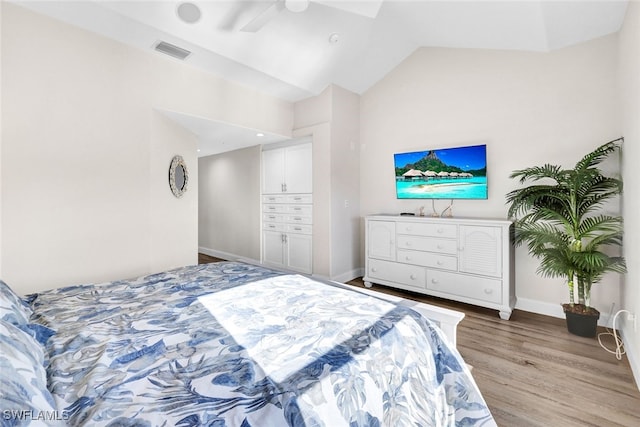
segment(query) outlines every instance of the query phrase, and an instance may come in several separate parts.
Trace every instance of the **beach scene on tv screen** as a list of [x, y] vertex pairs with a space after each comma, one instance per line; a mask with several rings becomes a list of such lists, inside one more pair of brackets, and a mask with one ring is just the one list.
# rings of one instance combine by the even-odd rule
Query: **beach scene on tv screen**
[[397, 198], [404, 199], [487, 199], [486, 145], [471, 146], [400, 153], [394, 155]]

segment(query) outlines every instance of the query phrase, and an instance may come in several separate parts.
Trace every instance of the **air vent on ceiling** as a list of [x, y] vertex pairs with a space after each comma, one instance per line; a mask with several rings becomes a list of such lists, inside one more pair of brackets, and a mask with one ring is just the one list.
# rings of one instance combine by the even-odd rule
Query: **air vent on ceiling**
[[155, 46], [155, 50], [181, 60], [183, 60], [188, 57], [192, 53], [189, 51], [169, 43], [163, 41], [159, 41]]

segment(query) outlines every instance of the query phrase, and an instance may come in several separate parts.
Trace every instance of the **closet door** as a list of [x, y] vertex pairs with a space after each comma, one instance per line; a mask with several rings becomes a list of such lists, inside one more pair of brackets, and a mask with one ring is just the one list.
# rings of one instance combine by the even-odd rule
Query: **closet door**
[[264, 150], [262, 153], [262, 172], [263, 194], [278, 194], [284, 192], [284, 185], [285, 153], [283, 149], [274, 149], [270, 150]]
[[284, 244], [285, 234], [279, 231], [273, 231], [263, 230], [263, 262], [272, 266], [283, 267], [285, 266], [285, 259]]
[[288, 193], [312, 193], [312, 147], [311, 143], [306, 143], [285, 148], [285, 160], [284, 175], [285, 191]]
[[286, 234], [286, 237], [287, 267], [292, 270], [308, 273], [312, 273], [312, 239], [311, 235], [297, 234]]

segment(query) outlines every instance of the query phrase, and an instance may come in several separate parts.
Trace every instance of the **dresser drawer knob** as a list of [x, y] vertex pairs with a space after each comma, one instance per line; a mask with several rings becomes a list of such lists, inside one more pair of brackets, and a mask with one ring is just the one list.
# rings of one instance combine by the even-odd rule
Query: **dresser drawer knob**
[[377, 268], [372, 268], [371, 271], [373, 272], [377, 272], [378, 271]]
[[410, 262], [411, 258], [410, 256], [406, 256], [405, 258], [408, 262], [409, 260]]
[[443, 262], [439, 260], [438, 260], [436, 264], [439, 266], [445, 265], [444, 264], [444, 262]]
[[413, 274], [411, 274], [410, 277], [411, 280], [415, 280], [416, 278], [417, 277]]
[[432, 279], [431, 282], [433, 284], [438, 284], [439, 282], [438, 280], [434, 279]]
[[485, 288], [484, 291], [485, 294], [489, 295], [493, 293], [493, 290], [489, 288]]
[[441, 234], [445, 231], [441, 228], [439, 228], [438, 230], [437, 228], [437, 233]]

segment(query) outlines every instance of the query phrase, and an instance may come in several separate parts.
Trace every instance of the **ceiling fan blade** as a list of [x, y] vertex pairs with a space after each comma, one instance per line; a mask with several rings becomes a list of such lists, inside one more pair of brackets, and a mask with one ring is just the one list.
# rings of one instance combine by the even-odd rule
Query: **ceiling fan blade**
[[259, 14], [240, 29], [240, 31], [247, 32], [257, 32], [265, 25], [274, 17], [284, 9], [284, 0], [274, 0], [271, 4]]
[[348, 12], [374, 19], [376, 17], [384, 0], [350, 1], [320, 0], [311, 0], [316, 3], [342, 10]]

